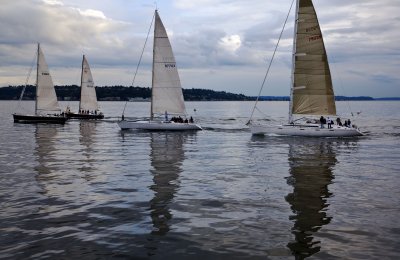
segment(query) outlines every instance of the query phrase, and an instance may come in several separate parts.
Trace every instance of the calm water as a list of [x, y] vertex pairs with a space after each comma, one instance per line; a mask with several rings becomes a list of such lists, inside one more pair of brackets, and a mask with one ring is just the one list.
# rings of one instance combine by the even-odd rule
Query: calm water
[[[171, 259], [299, 259], [307, 257], [314, 259], [400, 259], [400, 102], [356, 102], [351, 104], [354, 111], [362, 111], [356, 118], [357, 124], [370, 135], [356, 139], [324, 139], [268, 137], [252, 137], [245, 125], [254, 102], [188, 102], [188, 111], [196, 110], [196, 117], [206, 130], [195, 133], [181, 133], [120, 131], [116, 123], [124, 104], [120, 102], [102, 102], [101, 106], [106, 115], [105, 121], [91, 122], [70, 121], [65, 126], [13, 124], [11, 114], [17, 106], [16, 102], [0, 101], [0, 259], [134, 259], [138, 258]], [[284, 102], [263, 102], [259, 106], [264, 113], [268, 113], [270, 121], [286, 121], [288, 104]], [[126, 116], [140, 117], [148, 114], [149, 103], [128, 103]], [[347, 109], [347, 102], [338, 102], [339, 113]], [[23, 102], [22, 106], [28, 110], [34, 106], [33, 102]], [[76, 109], [77, 103], [71, 102], [71, 106]]]

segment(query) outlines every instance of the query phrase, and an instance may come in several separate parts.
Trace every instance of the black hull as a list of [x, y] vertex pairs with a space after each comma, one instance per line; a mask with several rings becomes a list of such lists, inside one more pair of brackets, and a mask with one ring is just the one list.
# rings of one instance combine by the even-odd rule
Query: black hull
[[13, 118], [15, 123], [41, 123], [60, 124], [65, 124], [68, 119], [67, 117], [61, 116], [53, 116], [51, 115], [47, 116], [27, 115], [21, 115], [13, 114]]
[[93, 119], [97, 120], [98, 119], [102, 119], [104, 118], [104, 114], [82, 114], [70, 113], [66, 113], [66, 115], [68, 118], [75, 119]]

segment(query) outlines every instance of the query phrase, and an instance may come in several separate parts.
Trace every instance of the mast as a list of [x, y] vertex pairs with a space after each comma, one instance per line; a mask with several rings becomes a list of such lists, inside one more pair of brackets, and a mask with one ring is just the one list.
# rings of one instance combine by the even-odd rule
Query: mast
[[155, 21], [154, 26], [153, 45], [153, 53], [152, 70], [152, 82], [151, 99], [151, 105], [150, 118], [152, 121], [154, 116], [153, 109], [153, 100], [154, 82], [154, 74], [155, 56], [155, 51], [156, 33], [157, 25], [156, 20], [158, 15], [158, 11], [156, 8], [154, 17]]
[[80, 113], [81, 109], [82, 96], [83, 92], [82, 94], [83, 88], [82, 89], [83, 83], [83, 75], [85, 55], [83, 55], [82, 63], [81, 74], [81, 83], [80, 87], [81, 85], [80, 98], [79, 105], [79, 109], [78, 113]]
[[293, 122], [293, 116], [292, 112], [293, 108], [293, 101], [294, 81], [295, 66], [296, 54], [296, 39], [298, 23], [299, 2], [301, 0], [296, 0], [295, 22], [294, 31], [293, 41], [292, 60], [292, 66], [291, 79], [290, 96], [289, 109], [289, 113], [288, 122], [289, 124]]
[[38, 84], [39, 70], [39, 58], [40, 50], [39, 52], [40, 47], [40, 43], [38, 43], [37, 52], [37, 67], [36, 80], [36, 84], [35, 101], [35, 115], [37, 114], [38, 100], [38, 86], [39, 88]]

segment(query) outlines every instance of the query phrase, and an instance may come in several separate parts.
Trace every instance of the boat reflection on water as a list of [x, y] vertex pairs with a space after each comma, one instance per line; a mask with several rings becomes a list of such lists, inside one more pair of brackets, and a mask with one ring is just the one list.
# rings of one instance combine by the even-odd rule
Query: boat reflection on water
[[154, 196], [150, 203], [151, 218], [153, 223], [154, 228], [152, 232], [153, 235], [165, 235], [170, 230], [170, 226], [169, 222], [172, 217], [169, 206], [174, 197], [176, 192], [179, 188], [179, 175], [182, 171], [182, 164], [185, 158], [183, 149], [183, 145], [186, 135], [181, 133], [165, 132], [160, 132], [158, 133], [151, 133], [151, 151], [150, 155], [152, 168], [151, 171], [153, 178], [153, 185], [149, 188], [154, 192]]
[[86, 147], [87, 148], [86, 152], [87, 152], [89, 156], [92, 151], [92, 149], [91, 147], [93, 143], [93, 137], [96, 133], [96, 124], [95, 122], [87, 121], [80, 121], [79, 124], [80, 137], [79, 139], [80, 143]]
[[48, 180], [53, 178], [52, 173], [58, 170], [58, 165], [56, 156], [55, 152], [56, 150], [55, 145], [56, 139], [58, 132], [58, 127], [53, 125], [40, 124], [36, 125], [35, 136], [36, 145], [35, 150], [35, 154], [37, 157], [37, 165], [35, 169], [37, 173], [36, 178], [39, 180]]
[[180, 187], [180, 175], [185, 157], [183, 146], [188, 140], [195, 138], [196, 133], [168, 132], [151, 132], [150, 135], [150, 145], [151, 149], [150, 154], [151, 169], [150, 170], [153, 180], [153, 184], [149, 187], [154, 193], [153, 197], [150, 201], [150, 215], [153, 226], [146, 246], [149, 256], [162, 254], [166, 250], [173, 250], [174, 245], [168, 242], [167, 233], [171, 231], [172, 220], [173, 216], [171, 208], [175, 196]]
[[287, 247], [289, 248], [296, 259], [303, 259], [321, 251], [321, 241], [318, 241], [315, 235], [323, 226], [329, 224], [334, 217], [328, 213], [329, 205], [328, 199], [333, 195], [329, 190], [329, 185], [333, 182], [334, 176], [333, 169], [337, 162], [336, 156], [339, 148], [343, 145], [347, 146], [352, 145], [354, 141], [335, 139], [325, 139], [301, 138], [296, 140], [290, 139], [288, 156], [289, 164], [289, 171], [290, 175], [287, 179], [287, 183], [293, 187], [293, 192], [288, 194], [285, 199], [290, 205], [291, 209], [294, 214], [288, 218], [294, 222], [292, 232], [295, 240], [288, 243]]
[[84, 175], [84, 180], [89, 180], [95, 178], [90, 174], [96, 171], [95, 163], [97, 163], [93, 157], [93, 152], [94, 137], [96, 134], [96, 123], [89, 121], [79, 121], [79, 129], [80, 133], [79, 140], [80, 143], [83, 147], [81, 156], [83, 157], [82, 164], [83, 164], [80, 170]]

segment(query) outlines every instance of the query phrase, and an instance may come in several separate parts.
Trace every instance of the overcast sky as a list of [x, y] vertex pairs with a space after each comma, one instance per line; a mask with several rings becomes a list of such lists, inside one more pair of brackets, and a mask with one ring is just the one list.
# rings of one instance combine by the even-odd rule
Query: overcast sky
[[[112, 85], [131, 85], [134, 73], [151, 21], [155, 7], [154, 1], [132, 0], [0, 0], [0, 86], [24, 85], [36, 51], [36, 43], [40, 42], [55, 84], [79, 84], [82, 54], [86, 54], [97, 86]], [[275, 45], [292, 0], [160, 0], [157, 4], [161, 18], [168, 31], [184, 88], [203, 88], [257, 96]], [[365, 95], [376, 97], [400, 96], [400, 0], [314, 0], [328, 54], [336, 95], [358, 96]], [[287, 25], [275, 60], [263, 91], [261, 95], [289, 95], [294, 9]], [[134, 86], [147, 87], [151, 86], [151, 66], [152, 40], [149, 40]], [[28, 82], [34, 84], [34, 72]]]

